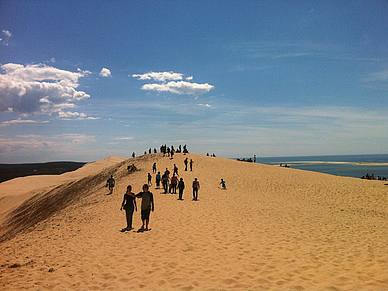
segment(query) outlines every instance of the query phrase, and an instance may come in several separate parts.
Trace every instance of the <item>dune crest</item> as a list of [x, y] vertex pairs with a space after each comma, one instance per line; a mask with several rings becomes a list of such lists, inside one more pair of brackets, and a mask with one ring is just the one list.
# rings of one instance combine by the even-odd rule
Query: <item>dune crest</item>
[[[173, 160], [160, 154], [152, 154], [122, 161], [98, 172], [75, 181], [63, 183], [50, 191], [25, 202], [23, 207], [15, 210], [2, 231], [11, 231], [0, 246], [3, 255], [0, 262], [2, 275], [1, 286], [9, 291], [24, 288], [61, 290], [65, 289], [86, 290], [140, 290], [386, 290], [388, 286], [388, 256], [386, 249], [388, 234], [388, 207], [387, 186], [381, 181], [370, 181], [258, 164], [249, 164], [227, 159], [207, 157], [193, 154], [176, 154]], [[155, 189], [154, 174], [151, 189], [155, 198], [155, 212], [151, 213], [150, 231], [142, 233], [118, 231], [125, 226], [125, 214], [119, 211], [123, 195], [128, 184], [133, 185], [133, 192], [139, 192], [155, 162], [160, 173], [167, 168], [172, 172], [175, 163], [186, 184], [183, 201], [177, 201], [177, 195], [162, 193], [162, 189]], [[195, 177], [200, 181], [199, 201], [192, 201], [191, 184]], [[110, 196], [104, 182], [112, 174], [118, 184]], [[193, 171], [184, 171], [183, 160], [187, 157], [194, 160]], [[140, 211], [134, 213], [134, 228], [141, 227]], [[134, 162], [139, 170], [129, 174], [126, 167]], [[226, 182], [227, 190], [222, 190], [219, 184], [222, 177]]]

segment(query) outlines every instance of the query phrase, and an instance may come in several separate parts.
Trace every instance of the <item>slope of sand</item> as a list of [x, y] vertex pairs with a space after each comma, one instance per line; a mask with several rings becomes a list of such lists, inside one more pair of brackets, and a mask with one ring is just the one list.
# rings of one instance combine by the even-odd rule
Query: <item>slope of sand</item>
[[0, 222], [1, 222], [5, 214], [36, 194], [44, 191], [48, 191], [60, 184], [74, 180], [76, 180], [101, 172], [102, 170], [125, 160], [124, 158], [116, 157], [109, 157], [103, 160], [90, 163], [74, 171], [65, 173], [60, 175], [39, 175], [35, 176], [21, 177], [0, 183]]
[[[16, 236], [0, 243], [0, 287], [4, 290], [252, 290], [388, 290], [388, 187], [382, 182], [340, 177], [273, 166], [245, 163], [226, 159], [207, 157], [191, 154], [186, 156], [194, 160], [193, 172], [185, 172], [183, 163], [184, 155], [178, 154], [172, 160], [157, 153], [124, 161], [76, 183], [69, 183], [55, 189], [46, 195], [44, 201], [47, 211], [54, 209], [48, 218], [42, 219], [33, 210], [40, 206], [29, 200], [24, 207], [27, 211], [14, 212], [15, 219], [7, 225], [21, 230]], [[186, 183], [185, 201], [177, 201], [177, 195], [162, 194], [160, 189], [151, 188], [155, 198], [155, 212], [151, 213], [150, 231], [142, 233], [118, 231], [125, 226], [125, 214], [119, 210], [126, 187], [130, 183], [137, 194], [146, 180], [155, 160], [159, 170], [172, 169], [175, 162]], [[195, 176], [200, 180], [199, 202], [191, 201], [191, 184]], [[116, 177], [117, 187], [112, 195], [108, 195], [105, 182], [110, 173]], [[140, 170], [129, 175], [125, 167], [134, 162]], [[141, 227], [140, 212], [134, 212], [134, 228]], [[27, 231], [22, 225], [27, 219], [38, 222]], [[227, 190], [220, 190], [219, 185], [221, 177], [227, 182]], [[59, 204], [65, 197], [72, 197], [63, 207]], [[10, 229], [3, 226], [3, 233]]]

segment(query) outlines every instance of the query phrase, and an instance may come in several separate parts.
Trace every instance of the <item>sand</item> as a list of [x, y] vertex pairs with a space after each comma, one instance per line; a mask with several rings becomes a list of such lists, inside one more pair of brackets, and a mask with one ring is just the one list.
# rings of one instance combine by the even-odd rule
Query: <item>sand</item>
[[[122, 161], [84, 178], [75, 183], [68, 182], [25, 202], [2, 227], [0, 288], [4, 290], [247, 290], [388, 290], [388, 187], [384, 182], [334, 176], [281, 167], [248, 163], [191, 154], [176, 154], [172, 160], [158, 153]], [[177, 201], [177, 195], [163, 194], [161, 189], [150, 188], [155, 198], [155, 212], [151, 213], [150, 231], [142, 233], [118, 231], [126, 226], [124, 212], [119, 212], [126, 185], [131, 184], [135, 193], [140, 191], [155, 161], [161, 173], [167, 166], [171, 171], [175, 162], [186, 184], [183, 201]], [[196, 176], [200, 182], [199, 201], [192, 201], [191, 183]], [[110, 196], [104, 183], [111, 173], [115, 176], [118, 185]], [[184, 157], [194, 160], [193, 172], [184, 172]], [[128, 175], [126, 167], [133, 162], [141, 170]], [[140, 212], [134, 212], [134, 228], [141, 227]], [[219, 189], [220, 178], [226, 180], [227, 190]], [[41, 212], [50, 212], [47, 217], [40, 217]]]
[[35, 176], [21, 177], [0, 183], [0, 223], [4, 217], [5, 214], [25, 201], [35, 195], [44, 191], [48, 191], [63, 183], [83, 178], [100, 172], [109, 167], [125, 160], [124, 158], [114, 157], [109, 157], [103, 160], [90, 163], [74, 171], [65, 173], [60, 175], [39, 175]]

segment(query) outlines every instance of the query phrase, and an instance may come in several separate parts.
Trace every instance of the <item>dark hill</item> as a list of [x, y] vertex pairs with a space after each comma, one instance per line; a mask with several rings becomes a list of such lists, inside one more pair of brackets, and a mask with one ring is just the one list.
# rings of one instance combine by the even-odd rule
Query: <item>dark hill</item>
[[19, 164], [0, 164], [0, 183], [9, 180], [19, 177], [29, 176], [34, 175], [59, 175], [68, 172], [76, 170], [86, 164], [82, 162], [50, 162], [46, 163], [41, 163]]

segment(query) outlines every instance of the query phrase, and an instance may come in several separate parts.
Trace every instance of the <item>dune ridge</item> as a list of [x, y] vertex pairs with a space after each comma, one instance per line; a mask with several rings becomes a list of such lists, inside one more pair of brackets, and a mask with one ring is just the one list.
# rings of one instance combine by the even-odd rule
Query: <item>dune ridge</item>
[[[159, 154], [151, 154], [120, 162], [102, 171], [75, 181], [67, 182], [26, 202], [10, 216], [6, 226], [2, 225], [2, 231], [20, 227], [25, 228], [8, 234], [0, 245], [2, 253], [0, 287], [9, 290], [29, 289], [72, 290], [302, 290], [388, 290], [388, 255], [386, 251], [388, 240], [388, 187], [381, 181], [372, 181], [342, 177], [258, 164], [249, 164], [227, 159], [208, 157], [192, 154], [176, 154], [172, 160]], [[185, 201], [177, 201], [177, 195], [161, 194], [162, 190], [150, 187], [155, 197], [155, 212], [151, 214], [150, 231], [144, 233], [118, 232], [125, 224], [125, 214], [119, 210], [127, 184], [132, 184], [134, 192], [139, 192], [155, 162], [162, 173], [167, 166], [171, 170], [175, 162], [186, 184]], [[45, 208], [46, 213], [52, 207], [57, 209], [42, 219], [37, 219], [42, 211], [28, 211], [24, 208], [46, 200], [50, 201]], [[191, 201], [191, 183], [196, 176], [201, 184], [198, 202]], [[109, 195], [104, 183], [110, 174], [114, 174], [117, 185], [113, 194]], [[185, 172], [183, 161], [186, 157], [194, 159], [194, 172]], [[141, 227], [140, 212], [134, 212], [134, 227]], [[140, 171], [128, 174], [126, 167], [133, 162]], [[221, 177], [227, 182], [227, 190], [220, 189], [219, 184]], [[32, 225], [22, 226], [29, 216], [33, 221]]]

